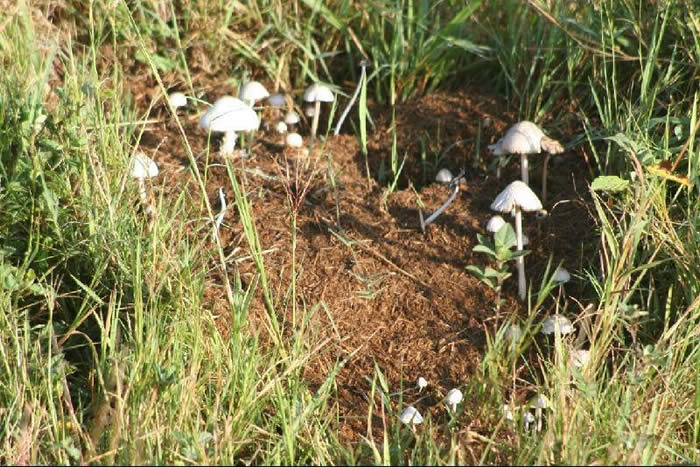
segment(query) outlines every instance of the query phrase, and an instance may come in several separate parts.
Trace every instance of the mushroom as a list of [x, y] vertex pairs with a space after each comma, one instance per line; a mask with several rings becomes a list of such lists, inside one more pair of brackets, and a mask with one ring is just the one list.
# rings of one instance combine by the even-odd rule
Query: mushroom
[[138, 181], [140, 198], [147, 216], [153, 214], [154, 210], [153, 206], [149, 203], [145, 183], [145, 179], [154, 177], [158, 175], [159, 171], [158, 167], [154, 161], [141, 151], [138, 151], [131, 160], [130, 165], [130, 175]]
[[444, 168], [439, 170], [437, 174], [436, 173], [435, 181], [439, 183], [446, 184], [450, 183], [452, 181], [453, 177], [452, 173], [451, 173], [448, 169]]
[[463, 400], [463, 395], [461, 391], [456, 388], [452, 388], [448, 393], [445, 399], [445, 401], [452, 411], [453, 413], [456, 412], [457, 405]]
[[563, 146], [557, 141], [546, 136], [540, 128], [535, 124], [529, 121], [521, 121], [509, 128], [505, 135], [494, 144], [488, 147], [493, 154], [499, 156], [499, 161], [497, 169], [497, 178], [500, 178], [500, 167], [502, 163], [503, 156], [507, 154], [519, 154], [521, 157], [521, 178], [524, 183], [529, 184], [528, 164], [527, 154], [538, 154], [543, 151], [548, 153], [543, 164], [542, 181], [542, 198], [546, 203], [547, 195], [547, 167], [550, 155], [564, 152]]
[[417, 381], [417, 385], [419, 389], [419, 392], [426, 388], [428, 385], [428, 384], [427, 380], [423, 377], [419, 377]]
[[269, 92], [265, 88], [260, 82], [256, 81], [249, 81], [242, 86], [239, 93], [239, 98], [251, 107], [259, 100], [265, 99], [270, 96]]
[[542, 409], [550, 408], [550, 404], [546, 396], [542, 394], [538, 394], [530, 400], [529, 405], [530, 408], [534, 408], [536, 412], [537, 426], [537, 431], [540, 431], [542, 427]]
[[301, 136], [297, 133], [288, 133], [285, 140], [287, 146], [292, 147], [301, 147], [303, 144], [303, 140]]
[[513, 410], [509, 404], [504, 404], [503, 406], [503, 410], [504, 416], [506, 420], [513, 421], [514, 419], [514, 415]]
[[573, 333], [575, 329], [573, 325], [569, 319], [561, 315], [557, 314], [553, 316], [550, 316], [543, 321], [541, 329], [541, 332], [546, 335], [550, 335], [556, 332], [558, 328], [560, 335], [565, 335]]
[[489, 220], [486, 227], [486, 230], [491, 233], [495, 233], [499, 231], [501, 227], [505, 226], [505, 220], [499, 215], [493, 215]]
[[560, 266], [555, 271], [553, 276], [554, 280], [557, 284], [562, 285], [570, 280], [571, 277], [569, 272], [564, 268]]
[[413, 430], [415, 430], [415, 426], [423, 423], [424, 419], [415, 407], [411, 406], [407, 406], [400, 415], [401, 422], [405, 424], [410, 425]]
[[181, 92], [174, 92], [168, 95], [168, 99], [172, 108], [176, 110], [177, 108], [185, 106], [187, 103], [187, 98], [185, 94]]
[[580, 350], [574, 350], [570, 355], [569, 361], [570, 365], [576, 368], [582, 368], [589, 362], [590, 358], [590, 351], [588, 350], [578, 349]]
[[528, 411], [524, 413], [523, 418], [524, 428], [526, 431], [529, 430], [530, 425], [535, 421], [535, 417], [533, 416], [531, 412]]
[[200, 127], [211, 132], [224, 132], [224, 137], [220, 151], [223, 156], [227, 156], [232, 154], [235, 147], [237, 132], [258, 130], [260, 121], [254, 110], [239, 99], [229, 96], [224, 96], [216, 101], [212, 107], [200, 118]]
[[275, 126], [275, 129], [279, 134], [283, 134], [287, 132], [287, 126], [285, 122], [283, 121], [278, 121]]
[[318, 125], [320, 110], [320, 102], [333, 102], [335, 98], [330, 88], [320, 83], [314, 83], [305, 90], [304, 97], [304, 102], [314, 103], [314, 111], [311, 132], [312, 139], [315, 138]]
[[311, 118], [316, 114], [315, 109], [313, 105], [308, 105], [304, 107], [304, 113], [306, 117]]
[[[523, 247], [522, 218], [522, 211], [530, 212], [542, 209], [541, 203], [533, 191], [523, 181], [514, 181], [505, 188], [496, 198], [490, 206], [492, 210], [500, 212], [510, 213], [515, 216], [517, 247], [517, 251], [522, 251]], [[517, 257], [518, 278], [519, 282], [518, 287], [519, 298], [524, 301], [526, 297], [526, 282], [523, 256]]]
[[288, 126], [291, 132], [292, 131], [293, 131], [295, 126], [300, 120], [299, 116], [294, 110], [290, 110], [285, 114], [284, 121]]

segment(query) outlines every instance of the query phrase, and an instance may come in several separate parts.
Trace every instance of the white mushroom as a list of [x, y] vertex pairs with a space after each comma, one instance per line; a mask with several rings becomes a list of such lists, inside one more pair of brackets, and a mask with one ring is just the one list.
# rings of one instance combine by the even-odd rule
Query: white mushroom
[[150, 215], [154, 212], [154, 208], [149, 203], [145, 183], [145, 179], [154, 177], [158, 175], [159, 171], [158, 167], [154, 161], [141, 151], [138, 151], [131, 160], [129, 170], [132, 177], [136, 179], [139, 187], [140, 198], [145, 210], [146, 214]]
[[506, 420], [513, 421], [514, 419], [514, 415], [513, 410], [509, 404], [504, 404], [503, 407], [503, 412]]
[[168, 99], [171, 105], [174, 109], [185, 106], [187, 103], [187, 98], [185, 94], [181, 92], [174, 92], [168, 95]]
[[423, 377], [419, 377], [417, 381], [417, 385], [419, 389], [419, 392], [426, 388], [428, 385], [428, 384], [427, 380]]
[[284, 121], [288, 126], [291, 130], [293, 130], [295, 125], [300, 121], [299, 115], [293, 110], [290, 110], [285, 114]]
[[315, 109], [313, 105], [308, 105], [304, 107], [304, 114], [307, 116], [305, 117], [312, 118], [316, 114]]
[[536, 412], [537, 426], [537, 431], [540, 431], [542, 427], [542, 409], [550, 408], [550, 404], [547, 398], [544, 394], [538, 394], [530, 400], [529, 405], [530, 408], [534, 408]]
[[292, 147], [301, 147], [303, 144], [303, 140], [301, 136], [297, 133], [288, 133], [285, 140], [287, 146]]
[[529, 430], [530, 425], [535, 421], [535, 417], [533, 416], [531, 412], [528, 411], [524, 413], [523, 418], [524, 428], [526, 431]]
[[543, 321], [541, 329], [541, 332], [546, 335], [550, 335], [556, 332], [557, 328], [558, 328], [561, 335], [565, 335], [573, 333], [575, 329], [573, 325], [569, 319], [564, 316], [556, 314], [557, 315], [550, 316]]
[[271, 95], [267, 98], [267, 102], [274, 110], [274, 115], [275, 119], [278, 119], [280, 115], [280, 109], [286, 105], [286, 100], [284, 94], [276, 93]]
[[415, 407], [411, 406], [407, 406], [400, 415], [400, 419], [402, 423], [413, 426], [423, 423], [424, 419]]
[[283, 121], [278, 121], [275, 126], [275, 131], [276, 129], [277, 133], [282, 134], [286, 133], [288, 128], [287, 127], [286, 123]]
[[491, 233], [495, 233], [499, 231], [501, 227], [505, 225], [506, 221], [499, 215], [493, 215], [489, 220], [486, 227], [486, 230]]
[[260, 82], [256, 81], [249, 81], [242, 86], [239, 93], [239, 98], [246, 103], [251, 107], [258, 101], [266, 98], [270, 96], [269, 92], [266, 89]]
[[445, 399], [445, 401], [452, 411], [453, 413], [456, 412], [457, 405], [463, 400], [463, 395], [461, 391], [456, 388], [452, 388], [448, 393]]
[[435, 181], [439, 183], [446, 184], [450, 183], [452, 181], [453, 177], [452, 173], [451, 173], [448, 169], [444, 168], [439, 170], [437, 174], [436, 173]]
[[571, 277], [569, 272], [564, 268], [560, 266], [555, 270], [554, 275], [554, 280], [557, 284], [561, 285], [565, 283], [570, 282], [569, 281]]
[[260, 121], [254, 110], [239, 99], [229, 96], [224, 96], [216, 101], [212, 107], [200, 118], [200, 127], [211, 132], [224, 132], [224, 137], [220, 151], [223, 156], [227, 156], [232, 154], [235, 147], [236, 138], [238, 132], [247, 131], [253, 131], [258, 129]]
[[564, 152], [564, 148], [559, 142], [548, 137], [543, 132], [537, 125], [529, 121], [521, 121], [508, 129], [505, 135], [494, 144], [488, 147], [493, 154], [499, 156], [499, 161], [497, 171], [497, 178], [500, 178], [500, 168], [503, 156], [507, 154], [517, 154], [521, 156], [521, 177], [523, 182], [529, 185], [528, 163], [527, 154], [538, 154], [543, 151], [547, 153], [543, 166], [542, 195], [544, 200], [546, 201], [547, 166], [550, 155]]
[[[530, 212], [542, 209], [542, 205], [540, 201], [531, 189], [524, 182], [516, 181], [508, 185], [496, 198], [491, 205], [492, 210], [504, 213], [509, 213], [515, 216], [517, 247], [517, 251], [523, 251], [522, 215], [522, 211]], [[517, 258], [518, 276], [518, 292], [521, 300], [525, 300], [526, 296], [526, 282], [524, 264], [524, 258], [521, 256]]]
[[314, 83], [305, 90], [304, 97], [304, 102], [314, 103], [314, 111], [311, 132], [312, 138], [315, 138], [318, 125], [318, 121], [320, 112], [320, 102], [333, 102], [335, 98], [330, 88], [320, 83]]
[[574, 351], [570, 353], [569, 361], [570, 365], [576, 368], [583, 368], [590, 360], [590, 351], [588, 350], [579, 349]]

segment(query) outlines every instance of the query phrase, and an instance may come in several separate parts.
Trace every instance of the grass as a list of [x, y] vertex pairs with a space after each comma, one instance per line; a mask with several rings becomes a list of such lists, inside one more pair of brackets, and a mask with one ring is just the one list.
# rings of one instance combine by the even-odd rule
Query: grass
[[[483, 2], [399, 0], [371, 1], [360, 11], [352, 0], [315, 1], [173, 2], [167, 0], [71, 2], [60, 6], [49, 0], [9, 5], [0, 19], [0, 331], [0, 461], [10, 464], [143, 463], [499, 463], [699, 463], [700, 459], [700, 211], [698, 204], [697, 69], [700, 59], [700, 20], [693, 4], [607, 0], [582, 4], [556, 2], [553, 10], [540, 1]], [[588, 309], [569, 300], [563, 306], [578, 315], [577, 327], [590, 346], [591, 362], [580, 370], [567, 365], [570, 346], [558, 337], [542, 347], [526, 333], [514, 347], [500, 332], [490, 337], [480, 370], [460, 389], [476, 402], [447, 423], [429, 418], [414, 433], [396, 419], [412, 381], [391, 389], [378, 366], [372, 376], [366, 442], [351, 446], [340, 441], [335, 375], [351, 357], [336, 362], [317, 388], [303, 378], [303, 366], [326, 347], [311, 324], [314, 313], [331, 313], [320, 304], [297, 303], [294, 281], [288, 294], [278, 294], [269, 280], [244, 185], [229, 166], [230, 190], [258, 276], [245, 286], [235, 270], [223, 275], [230, 329], [224, 336], [202, 300], [210, 268], [228, 269], [221, 244], [210, 244], [214, 213], [207, 205], [208, 219], [190, 218], [201, 198], [186, 190], [168, 203], [156, 198], [158, 214], [151, 230], [138, 211], [138, 190], [125, 171], [144, 123], [124, 91], [133, 59], [146, 65], [153, 75], [173, 74], [198, 98], [210, 91], [194, 80], [190, 62], [194, 49], [215, 58], [217, 68], [236, 83], [243, 75], [275, 81], [280, 90], [299, 90], [312, 79], [338, 83], [347, 75], [357, 82], [360, 58], [373, 62], [360, 96], [359, 117], [349, 114], [364, 149], [367, 143], [368, 101], [395, 104], [438, 88], [453, 89], [468, 79], [488, 79], [519, 117], [547, 123], [555, 134], [580, 121], [581, 133], [570, 137], [567, 146], [582, 145], [592, 156], [595, 174], [617, 175], [632, 182], [624, 191], [595, 193], [593, 208], [600, 233], [599, 260], [586, 266], [583, 290], [596, 304]], [[542, 433], [527, 432], [505, 420], [501, 411], [510, 388], [529, 383], [551, 401]], [[260, 289], [265, 300], [267, 334], [260, 336], [249, 321], [252, 297]], [[532, 290], [532, 311], [555, 300], [551, 282]], [[393, 190], [404, 163], [394, 143], [390, 170]], [[195, 171], [192, 192], [204, 193], [203, 176]], [[649, 171], [664, 161], [677, 161], [671, 171]], [[295, 308], [293, 324], [284, 322], [286, 306]], [[381, 279], [368, 277], [368, 299]], [[533, 329], [534, 312], [521, 327]], [[483, 421], [479, 430], [470, 426], [469, 419]], [[686, 176], [687, 186], [672, 179]]]

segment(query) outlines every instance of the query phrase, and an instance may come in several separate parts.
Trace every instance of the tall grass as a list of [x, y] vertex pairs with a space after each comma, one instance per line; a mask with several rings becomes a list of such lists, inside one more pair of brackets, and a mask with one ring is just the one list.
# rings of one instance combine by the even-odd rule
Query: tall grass
[[[587, 3], [510, 2], [386, 0], [359, 5], [351, 0], [210, 2], [155, 0], [136, 2], [93, 1], [62, 4], [23, 2], [8, 10], [0, 31], [0, 358], [0, 461], [7, 463], [464, 463], [667, 463], [700, 461], [700, 280], [698, 182], [698, 92], [696, 82], [700, 51], [696, 5], [612, 0]], [[201, 220], [195, 198], [207, 199], [202, 182], [166, 204], [156, 192], [157, 212], [152, 230], [138, 206], [138, 192], [126, 170], [144, 120], [122, 95], [134, 60], [147, 65], [164, 86], [179, 85], [198, 95], [209, 91], [192, 80], [194, 68], [206, 74], [208, 63], [194, 51], [217, 58], [211, 74], [224, 70], [231, 84], [253, 75], [290, 92], [318, 79], [343, 85], [345, 75], [357, 82], [358, 60], [368, 57], [374, 68], [361, 94], [360, 139], [366, 143], [367, 101], [395, 104], [439, 88], [452, 88], [485, 76], [519, 117], [544, 122], [560, 133], [578, 127], [583, 129], [564, 138], [569, 147], [581, 146], [592, 156], [594, 173], [617, 175], [631, 183], [622, 192], [591, 194], [600, 241], [599, 259], [580, 274], [583, 303], [556, 299], [551, 281], [542, 281], [522, 327], [529, 331], [513, 346], [502, 331], [490, 337], [481, 368], [461, 389], [477, 403], [447, 419], [429, 419], [414, 433], [396, 420], [402, 406], [412, 401], [411, 387], [390, 388], [379, 367], [372, 376], [367, 436], [363, 445], [341, 444], [333, 398], [340, 360], [313, 391], [300, 371], [311, 357], [327, 348], [308, 324], [323, 304], [294, 306], [294, 330], [282, 340], [286, 302], [273, 295], [244, 185], [230, 166], [228, 174], [258, 276], [246, 287], [233, 269], [226, 300], [212, 310], [202, 300], [212, 264], [227, 267], [219, 244], [213, 251], [209, 243], [213, 214]], [[519, 411], [513, 422], [503, 417], [503, 406], [517, 386], [549, 396], [543, 432], [524, 431]], [[534, 335], [541, 314], [555, 311], [576, 315], [577, 338], [544, 341]], [[265, 300], [269, 341], [262, 338], [247, 318], [259, 287]], [[590, 348], [592, 360], [580, 370], [567, 364], [576, 346]], [[391, 173], [396, 181], [403, 165], [394, 152]], [[226, 331], [216, 324], [222, 312], [230, 323]], [[371, 436], [377, 419], [382, 421], [381, 438]]]

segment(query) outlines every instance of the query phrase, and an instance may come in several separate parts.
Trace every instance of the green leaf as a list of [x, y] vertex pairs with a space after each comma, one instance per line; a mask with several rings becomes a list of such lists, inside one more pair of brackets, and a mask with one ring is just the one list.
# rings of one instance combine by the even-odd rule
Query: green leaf
[[516, 235], [514, 230], [510, 223], [505, 223], [494, 235], [494, 239], [497, 251], [503, 249], [509, 249], [516, 245], [517, 241]]
[[624, 191], [629, 185], [629, 181], [621, 178], [617, 176], [599, 176], [593, 180], [591, 186], [591, 190], [596, 191], [610, 192], [612, 193]]
[[491, 256], [495, 257], [497, 256], [496, 252], [492, 249], [485, 245], [476, 245], [473, 249], [474, 252], [480, 252], [485, 253]]

